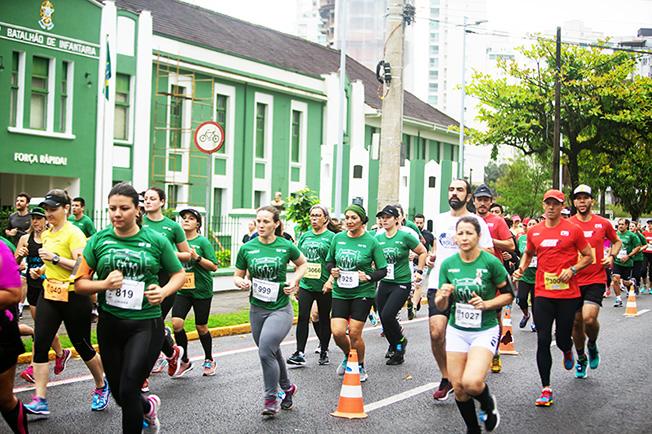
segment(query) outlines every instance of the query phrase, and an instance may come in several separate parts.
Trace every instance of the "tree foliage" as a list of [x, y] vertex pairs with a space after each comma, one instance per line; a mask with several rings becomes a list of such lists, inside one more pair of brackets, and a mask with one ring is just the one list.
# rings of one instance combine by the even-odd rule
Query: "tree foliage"
[[532, 216], [541, 214], [541, 203], [543, 194], [551, 185], [551, 180], [550, 165], [545, 164], [536, 158], [531, 157], [520, 157], [513, 159], [507, 164], [503, 175], [498, 178], [496, 182], [495, 189], [497, 196], [497, 202], [505, 206], [510, 214], [518, 214], [521, 216]]
[[296, 223], [295, 231], [295, 235], [299, 236], [299, 234], [305, 233], [310, 227], [310, 222], [309, 211], [311, 207], [319, 202], [317, 194], [309, 188], [305, 188], [298, 191], [292, 196], [288, 198], [286, 207], [287, 219]]

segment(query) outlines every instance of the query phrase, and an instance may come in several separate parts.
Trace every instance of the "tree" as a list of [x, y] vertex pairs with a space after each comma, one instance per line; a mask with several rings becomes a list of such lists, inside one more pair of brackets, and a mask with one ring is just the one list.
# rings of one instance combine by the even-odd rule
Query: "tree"
[[[572, 189], [580, 182], [579, 157], [584, 150], [593, 153], [610, 153], [620, 151], [622, 147], [639, 146], [649, 127], [652, 110], [652, 79], [645, 77], [631, 77], [635, 67], [635, 58], [631, 53], [619, 52], [610, 53], [602, 49], [562, 45], [561, 92], [561, 130], [563, 137], [561, 151], [567, 164]], [[555, 50], [553, 41], [539, 39], [532, 47], [520, 50], [526, 60], [526, 65], [519, 65], [515, 60], [498, 62], [498, 66], [505, 77], [495, 78], [487, 74], [476, 72], [466, 91], [480, 100], [478, 119], [486, 125], [486, 131], [471, 130], [469, 138], [473, 143], [497, 145], [504, 144], [515, 147], [527, 155], [549, 156], [552, 150], [554, 117]]]
[[483, 182], [489, 186], [490, 188], [495, 189], [495, 184], [498, 179], [503, 175], [507, 169], [508, 164], [504, 163], [499, 164], [492, 160], [487, 163], [484, 169], [484, 178]]
[[309, 211], [311, 207], [319, 202], [317, 194], [308, 188], [305, 188], [298, 191], [287, 200], [286, 214], [288, 219], [296, 223], [295, 234], [297, 238], [304, 233], [310, 228], [310, 220]]
[[550, 165], [547, 165], [533, 157], [526, 157], [524, 156], [513, 159], [506, 165], [506, 169], [504, 173], [496, 182], [496, 187], [497, 201], [507, 208], [510, 214], [518, 214], [522, 216], [532, 216], [542, 214], [541, 203], [543, 194], [551, 185], [550, 177], [551, 177]]

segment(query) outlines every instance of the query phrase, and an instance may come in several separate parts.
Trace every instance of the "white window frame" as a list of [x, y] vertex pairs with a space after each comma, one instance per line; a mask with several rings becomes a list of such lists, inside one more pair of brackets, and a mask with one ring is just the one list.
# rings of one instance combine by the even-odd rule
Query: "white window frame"
[[72, 133], [73, 115], [73, 100], [74, 96], [73, 93], [74, 88], [73, 83], [75, 62], [71, 60], [64, 60], [68, 63], [68, 67], [66, 81], [66, 91], [67, 95], [66, 108], [66, 124], [63, 133], [68, 134]]
[[[128, 136], [126, 140], [120, 139], [113, 139], [114, 143], [123, 145], [127, 144], [129, 145], [133, 145], [134, 139], [134, 130], [135, 126], [134, 117], [135, 94], [134, 90], [135, 80], [135, 76], [130, 74], [123, 74], [129, 76], [129, 106], [127, 124], [128, 132]], [[166, 145], [169, 141], [169, 134], [166, 138]], [[166, 114], [169, 123], [169, 110]], [[114, 100], [114, 112], [115, 110], [115, 98]]]
[[[307, 125], [308, 107], [306, 103], [292, 100], [291, 103], [289, 127], [290, 134], [289, 135], [289, 170], [288, 174], [289, 190], [291, 194], [305, 187], [306, 183], [307, 130]], [[299, 163], [292, 162], [292, 114], [295, 110], [301, 113], [300, 120], [299, 149]], [[300, 172], [299, 182], [292, 182], [292, 168], [298, 168]]]
[[[272, 157], [272, 143], [273, 133], [272, 129], [273, 121], [273, 95], [256, 92], [254, 98], [253, 136], [252, 145], [252, 154], [253, 158], [252, 171], [253, 191], [262, 191], [261, 205], [271, 201], [271, 187]], [[265, 158], [256, 158], [256, 108], [259, 103], [267, 105], [265, 120]], [[256, 179], [256, 163], [261, 163], [265, 164], [265, 175], [264, 179]], [[252, 194], [252, 206], [254, 202], [254, 197]]]
[[[224, 153], [220, 154], [216, 152], [212, 154], [211, 167], [211, 173], [213, 178], [212, 187], [218, 186], [224, 190], [222, 197], [223, 206], [222, 211], [224, 215], [231, 210], [232, 205], [234, 162], [235, 119], [236, 101], [236, 88], [232, 86], [220, 84], [216, 84], [213, 97], [214, 106], [213, 113], [213, 120], [217, 120], [217, 95], [227, 96], [226, 131], [226, 136], [224, 142]], [[215, 175], [215, 164], [217, 159], [226, 161], [226, 175]], [[214, 209], [213, 196], [211, 193], [211, 204], [208, 204], [210, 210]]]
[[[187, 99], [184, 99], [182, 103], [182, 121], [181, 144], [180, 148], [170, 148], [170, 131], [166, 135], [165, 184], [172, 184], [187, 185], [189, 177], [189, 160], [191, 132], [191, 105]], [[170, 103], [172, 86], [184, 87], [184, 95], [188, 96], [192, 90], [192, 82], [189, 77], [178, 76], [177, 74], [170, 74], [167, 87], [168, 99], [166, 114], [166, 124], [168, 129], [170, 126]], [[169, 155], [181, 155], [182, 167], [181, 171], [173, 171], [169, 170]]]

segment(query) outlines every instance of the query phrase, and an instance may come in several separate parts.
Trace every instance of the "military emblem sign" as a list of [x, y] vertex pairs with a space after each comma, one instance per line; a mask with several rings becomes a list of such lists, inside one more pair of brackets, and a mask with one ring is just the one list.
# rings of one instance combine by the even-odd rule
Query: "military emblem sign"
[[40, 19], [38, 23], [42, 29], [46, 30], [50, 30], [54, 27], [53, 16], [55, 10], [52, 2], [48, 0], [44, 0], [41, 4], [40, 9]]

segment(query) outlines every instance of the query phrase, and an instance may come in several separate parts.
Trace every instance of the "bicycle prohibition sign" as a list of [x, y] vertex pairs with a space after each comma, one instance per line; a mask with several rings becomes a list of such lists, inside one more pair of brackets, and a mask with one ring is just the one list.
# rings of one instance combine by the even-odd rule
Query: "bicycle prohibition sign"
[[214, 121], [207, 121], [202, 123], [196, 128], [194, 136], [194, 141], [197, 148], [200, 151], [207, 154], [211, 154], [220, 150], [224, 143], [224, 129], [220, 124]]

